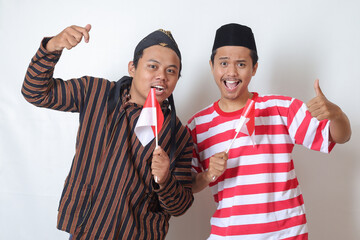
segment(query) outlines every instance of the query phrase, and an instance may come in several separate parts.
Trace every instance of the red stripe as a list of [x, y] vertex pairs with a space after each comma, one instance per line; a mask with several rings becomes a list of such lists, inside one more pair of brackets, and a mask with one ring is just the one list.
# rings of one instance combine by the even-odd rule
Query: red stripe
[[291, 153], [294, 145], [292, 144], [262, 144], [260, 145], [256, 145], [253, 147], [252, 145], [235, 148], [232, 148], [229, 152], [229, 158], [235, 158], [241, 156], [248, 155], [261, 154], [265, 154], [269, 153], [273, 154], [282, 153]]
[[284, 239], [281, 240], [308, 240], [308, 233], [304, 233], [306, 234], [302, 234], [297, 236], [291, 237]]
[[238, 176], [245, 175], [249, 175], [267, 173], [275, 173], [288, 172], [294, 169], [292, 162], [287, 162], [285, 163], [266, 163], [250, 165], [235, 166], [237, 167], [227, 169], [224, 174], [223, 174], [225, 178], [232, 178]]
[[220, 218], [224, 218], [232, 216], [242, 215], [255, 214], [267, 213], [279, 211], [286, 209], [290, 209], [303, 205], [304, 203], [302, 195], [300, 195], [294, 198], [281, 201], [272, 202], [257, 204], [250, 204], [246, 205], [234, 206], [228, 208], [224, 208], [216, 211], [213, 216], [213, 217]]
[[271, 232], [278, 231], [296, 226], [305, 224], [306, 220], [305, 215], [301, 215], [299, 216], [293, 217], [288, 219], [267, 223], [255, 224], [243, 225], [229, 226], [224, 228], [222, 227], [212, 226], [211, 233], [214, 234], [222, 236], [234, 236], [239, 235], [256, 234], [267, 233]]
[[296, 132], [295, 137], [295, 142], [302, 145], [304, 141], [309, 125], [312, 118], [310, 112], [308, 111], [306, 111], [306, 115], [305, 117], [299, 126]]
[[255, 117], [262, 117], [279, 116], [287, 116], [288, 110], [288, 108], [287, 107], [275, 106], [271, 106], [273, 107], [268, 107], [264, 109], [255, 109]]
[[268, 95], [270, 96], [257, 97], [256, 100], [258, 102], [265, 102], [271, 100], [281, 100], [290, 101], [293, 99], [290, 97], [286, 96], [272, 95]]
[[[204, 141], [196, 143], [198, 144], [198, 148], [200, 152], [209, 147], [221, 142], [232, 140], [235, 135], [236, 134], [235, 129], [230, 129], [232, 130], [225, 131], [215, 135], [207, 138]], [[255, 135], [265, 135], [288, 134], [288, 129], [283, 125], [261, 125], [259, 126], [255, 126]], [[249, 136], [245, 134], [240, 132], [237, 137], [238, 138], [243, 137], [247, 137]]]
[[258, 135], [269, 135], [284, 134], [288, 134], [288, 130], [285, 125], [261, 125], [259, 126], [255, 126], [255, 134]]
[[321, 147], [322, 144], [324, 140], [322, 134], [323, 129], [325, 128], [328, 121], [329, 120], [324, 120], [320, 122], [318, 127], [312, 144], [311, 149], [315, 150], [320, 151]]
[[287, 125], [288, 127], [291, 126], [292, 122], [294, 119], [298, 111], [301, 107], [302, 106], [302, 102], [296, 99], [295, 99], [291, 105], [288, 110], [289, 112], [288, 111]]
[[235, 196], [246, 195], [255, 194], [270, 193], [279, 192], [283, 192], [287, 191], [291, 189], [295, 189], [298, 185], [298, 182], [296, 178], [292, 179], [285, 182], [280, 182], [266, 183], [258, 184], [244, 185], [236, 186], [232, 188], [227, 188], [215, 195], [214, 196], [217, 200], [217, 202], [221, 201], [226, 198], [230, 198]]
[[[200, 152], [209, 147], [221, 142], [224, 142], [234, 138], [235, 134], [236, 134], [235, 129], [231, 129], [226, 131], [220, 132], [220, 133], [210, 137], [207, 137], [204, 141], [200, 142], [197, 143], [198, 147], [198, 148]], [[245, 136], [245, 134], [241, 133], [239, 133], [238, 137]]]

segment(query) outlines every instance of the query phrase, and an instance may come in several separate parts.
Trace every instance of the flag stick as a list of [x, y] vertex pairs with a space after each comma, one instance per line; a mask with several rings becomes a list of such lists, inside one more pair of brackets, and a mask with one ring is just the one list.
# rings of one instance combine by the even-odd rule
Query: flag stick
[[[157, 118], [157, 113], [156, 108], [154, 112], [153, 110], [153, 117], [155, 120], [155, 133], [156, 149], [158, 146], [158, 133]], [[155, 106], [155, 98], [154, 100], [155, 96], [153, 91], [151, 95], [152, 102], [152, 106]], [[158, 177], [156, 176], [154, 176], [154, 179], [157, 184], [158, 182]], [[153, 89], [149, 90], [152, 91], [152, 90]]]

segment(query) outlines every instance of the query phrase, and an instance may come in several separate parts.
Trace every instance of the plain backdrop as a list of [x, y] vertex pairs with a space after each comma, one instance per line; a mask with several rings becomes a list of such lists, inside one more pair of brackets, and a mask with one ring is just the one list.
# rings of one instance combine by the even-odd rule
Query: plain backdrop
[[[90, 43], [82, 43], [71, 51], [65, 50], [55, 70], [55, 77], [66, 79], [88, 75], [106, 78], [114, 82], [127, 73], [127, 64], [132, 59], [134, 47], [147, 34], [159, 28], [171, 30], [181, 50], [183, 57], [183, 71], [174, 94], [178, 114], [184, 124], [196, 112], [219, 98], [219, 94], [209, 68], [209, 59], [216, 29], [226, 23], [235, 22], [250, 26], [254, 30], [259, 56], [259, 68], [250, 85], [250, 90], [265, 94], [281, 94], [296, 97], [306, 102], [315, 96], [313, 85], [315, 79], [319, 78], [321, 87], [325, 95], [344, 110], [351, 121], [353, 134], [349, 143], [342, 145], [337, 145], [331, 154], [322, 154], [297, 146], [294, 152], [295, 166], [305, 200], [311, 240], [360, 240], [360, 175], [359, 148], [360, 58], [360, 0], [304, 0], [300, 1], [280, 0], [222, 0], [175, 1], [167, 0], [142, 1], [48, 0], [0, 0], [0, 240], [53, 240], [68, 239], [68, 234], [56, 229], [57, 209], [64, 181], [68, 173], [75, 148], [75, 140], [78, 124], [78, 114], [61, 112], [37, 108], [26, 102], [20, 93], [27, 66], [38, 48], [43, 37], [56, 35], [67, 26], [92, 24]], [[209, 220], [215, 209], [210, 190], [195, 194], [195, 203], [185, 215], [171, 219], [170, 229], [166, 239], [206, 239], [210, 230]]]

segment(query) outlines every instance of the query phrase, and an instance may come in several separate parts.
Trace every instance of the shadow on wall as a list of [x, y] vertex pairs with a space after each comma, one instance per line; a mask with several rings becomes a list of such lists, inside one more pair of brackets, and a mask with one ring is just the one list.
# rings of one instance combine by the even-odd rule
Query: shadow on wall
[[[179, 81], [176, 87], [174, 94], [175, 101], [177, 114], [183, 123], [183, 124], [187, 124], [187, 121], [197, 112], [206, 107], [220, 98], [220, 95], [216, 84], [211, 73], [210, 67], [206, 66], [199, 70], [199, 75], [187, 76]], [[191, 82], [190, 89], [183, 81]]]
[[358, 188], [356, 181], [357, 173], [355, 172], [358, 156], [355, 156], [354, 149], [356, 149], [354, 139], [344, 145], [337, 144], [330, 154], [326, 154], [308, 150], [300, 146], [295, 148], [294, 155], [295, 167], [300, 184], [304, 197], [305, 204], [309, 226], [310, 239], [325, 239], [330, 240], [347, 239], [360, 239], [360, 234], [357, 227], [353, 224], [358, 221], [353, 217], [358, 215], [353, 213], [353, 208], [359, 204], [356, 201], [356, 191], [353, 190]]

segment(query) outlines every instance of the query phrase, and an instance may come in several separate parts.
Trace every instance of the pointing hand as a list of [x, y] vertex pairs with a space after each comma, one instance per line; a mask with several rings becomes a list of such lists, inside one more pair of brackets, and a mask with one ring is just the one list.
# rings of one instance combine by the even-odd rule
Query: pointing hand
[[87, 24], [85, 27], [81, 27], [77, 26], [74, 25], [66, 28], [61, 32], [57, 35], [51, 39], [49, 41], [46, 46], [46, 48], [49, 52], [60, 51], [64, 49], [65, 48], [69, 50], [71, 49], [80, 43], [84, 36], [84, 40], [87, 44], [89, 41], [89, 32], [91, 28], [91, 24]]

